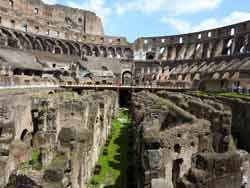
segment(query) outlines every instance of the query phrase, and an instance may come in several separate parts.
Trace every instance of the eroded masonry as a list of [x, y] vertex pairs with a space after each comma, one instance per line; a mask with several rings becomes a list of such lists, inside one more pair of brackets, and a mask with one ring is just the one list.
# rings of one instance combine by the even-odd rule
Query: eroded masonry
[[[250, 21], [215, 29], [194, 33], [172, 36], [145, 37], [129, 43], [125, 37], [105, 36], [101, 19], [94, 12], [58, 5], [48, 5], [39, 0], [0, 0], [0, 173], [0, 188], [128, 188], [250, 188], [250, 127]], [[130, 125], [120, 117], [121, 107], [127, 107]]]

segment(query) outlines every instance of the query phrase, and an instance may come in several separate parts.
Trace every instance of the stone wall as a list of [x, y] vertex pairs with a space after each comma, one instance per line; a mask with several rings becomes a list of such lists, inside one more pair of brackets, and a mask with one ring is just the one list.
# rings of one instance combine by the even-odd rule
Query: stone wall
[[[236, 152], [236, 148], [231, 135], [231, 123], [232, 116], [231, 109], [225, 104], [208, 99], [201, 99], [182, 94], [165, 92], [159, 92], [157, 95], [144, 92], [133, 94], [132, 103], [132, 113], [136, 130], [135, 150], [136, 154], [135, 160], [137, 165], [136, 169], [137, 183], [137, 187], [152, 188], [166, 187], [173, 188], [191, 187], [193, 186], [201, 188], [208, 187], [224, 187], [221, 185], [227, 183], [229, 187], [240, 187], [243, 180], [242, 171], [243, 162], [249, 164], [249, 155], [243, 157]], [[203, 183], [199, 184], [199, 178], [203, 178]], [[218, 170], [221, 168], [225, 169], [222, 171]], [[232, 175], [235, 179], [230, 179]], [[218, 167], [214, 166], [216, 163]]]
[[[118, 97], [116, 93], [111, 91], [105, 91], [101, 93], [91, 92], [87, 92], [80, 95], [71, 92], [63, 93], [48, 94], [40, 92], [29, 95], [12, 96], [9, 103], [10, 110], [5, 113], [3, 108], [2, 119], [6, 113], [9, 117], [11, 124], [5, 120], [1, 130], [2, 139], [0, 140], [1, 148], [1, 168], [6, 170], [1, 172], [0, 187], [4, 187], [7, 183], [7, 187], [12, 187], [24, 181], [32, 187], [40, 186], [48, 188], [57, 187], [85, 188], [97, 161], [101, 149], [104, 145], [111, 129], [111, 119], [116, 116], [118, 109]], [[3, 136], [7, 135], [8, 131], [14, 135], [6, 143]], [[22, 105], [16, 101], [22, 101], [26, 100]], [[17, 116], [10, 116], [15, 112]], [[20, 111], [15, 110], [20, 108]]]
[[14, 28], [44, 35], [50, 35], [56, 37], [63, 38], [67, 38], [70, 33], [74, 33], [79, 34], [79, 33], [96, 35], [104, 35], [103, 26], [101, 20], [95, 13], [88, 11], [63, 6], [59, 5], [45, 5], [42, 1], [38, 0], [1, 0], [0, 2], [1, 12], [0, 10], [1, 20], [1, 24], [5, 26], [5, 27]]

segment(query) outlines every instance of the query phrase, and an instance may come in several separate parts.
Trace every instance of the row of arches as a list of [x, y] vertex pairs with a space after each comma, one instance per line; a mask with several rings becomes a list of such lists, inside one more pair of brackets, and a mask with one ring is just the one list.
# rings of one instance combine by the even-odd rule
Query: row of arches
[[168, 45], [159, 47], [154, 51], [151, 50], [147, 51], [145, 55], [147, 60], [161, 59], [164, 60], [177, 60], [200, 59], [204, 59], [221, 56], [226, 56], [244, 54], [249, 54], [250, 52], [250, 33], [248, 33], [237, 37], [231, 36], [227, 38], [221, 39], [212, 39], [210, 40], [197, 43], [184, 44]]
[[31, 50], [44, 51], [56, 54], [71, 55], [82, 57], [90, 56], [110, 58], [121, 58], [132, 59], [134, 56], [133, 51], [130, 47], [108, 46], [89, 44], [85, 44], [77, 42], [61, 40], [57, 39], [39, 36], [34, 36], [27, 33], [16, 31], [9, 30], [4, 28], [0, 28], [0, 37], [3, 37], [7, 39], [6, 45], [12, 47], [23, 49]]

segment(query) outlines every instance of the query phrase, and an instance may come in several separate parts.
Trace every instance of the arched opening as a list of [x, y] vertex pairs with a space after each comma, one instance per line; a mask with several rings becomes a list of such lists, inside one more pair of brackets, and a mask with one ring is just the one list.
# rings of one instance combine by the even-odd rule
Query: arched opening
[[225, 40], [224, 43], [223, 52], [222, 50], [222, 55], [231, 55], [232, 53], [233, 39], [227, 39], [229, 40]]
[[99, 49], [95, 46], [93, 49], [93, 54], [97, 57], [101, 56], [100, 55]]
[[87, 45], [85, 44], [81, 47], [82, 51], [82, 55], [85, 56], [91, 56], [92, 55], [91, 48]]
[[123, 57], [122, 50], [119, 46], [117, 49], [116, 47], [116, 52], [117, 58], [119, 58]]
[[22, 75], [23, 73], [24, 72], [20, 69], [14, 69], [13, 74], [16, 75]]
[[178, 186], [176, 185], [180, 177], [181, 167], [181, 166], [183, 163], [183, 159], [178, 159], [173, 161], [172, 174], [172, 179], [173, 187], [175, 188]]
[[33, 48], [34, 50], [43, 51], [42, 47], [38, 40], [35, 40], [33, 43]]
[[179, 154], [181, 153], [181, 148], [180, 144], [175, 144], [174, 147], [174, 151]]
[[132, 77], [132, 73], [129, 71], [125, 71], [122, 75], [122, 84], [125, 85], [129, 85], [127, 86], [132, 85], [132, 80], [133, 82]]
[[25, 139], [28, 133], [28, 130], [26, 129], [24, 130], [23, 131], [20, 138], [22, 140], [20, 141], [25, 141]]
[[39, 9], [37, 8], [34, 9], [34, 14], [37, 15], [39, 14]]
[[76, 51], [74, 47], [71, 43], [67, 42], [65, 43], [69, 50], [69, 55], [76, 55]]
[[108, 50], [108, 57], [113, 58], [116, 56], [115, 53], [115, 49], [111, 47], [109, 47]]
[[64, 71], [63, 74], [63, 76], [67, 77], [71, 75], [70, 74], [68, 71]]
[[14, 4], [13, 0], [9, 0], [9, 4], [10, 8], [14, 8]]
[[132, 49], [128, 48], [125, 48], [124, 52], [124, 56], [129, 59], [133, 59], [134, 55]]
[[155, 59], [156, 53], [154, 52], [147, 52], [146, 55], [146, 60], [151, 60]]
[[54, 43], [52, 40], [46, 39], [45, 43], [46, 45], [46, 51], [51, 52], [52, 52], [55, 44]]
[[61, 48], [57, 47], [55, 47], [54, 52], [54, 54], [62, 54], [62, 52]]
[[58, 45], [58, 47], [59, 45], [62, 50], [62, 52], [64, 55], [68, 55], [68, 50], [69, 52], [68, 48], [62, 41], [58, 40], [56, 41]]
[[100, 49], [100, 53], [102, 57], [107, 57], [107, 49], [103, 46], [101, 46]]

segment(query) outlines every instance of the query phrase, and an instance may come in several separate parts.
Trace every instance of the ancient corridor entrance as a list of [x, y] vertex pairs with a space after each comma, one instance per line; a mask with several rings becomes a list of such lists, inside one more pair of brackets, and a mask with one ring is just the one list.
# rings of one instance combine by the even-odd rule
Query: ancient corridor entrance
[[119, 101], [120, 107], [124, 107], [128, 108], [130, 106], [132, 95], [132, 90], [119, 90]]

